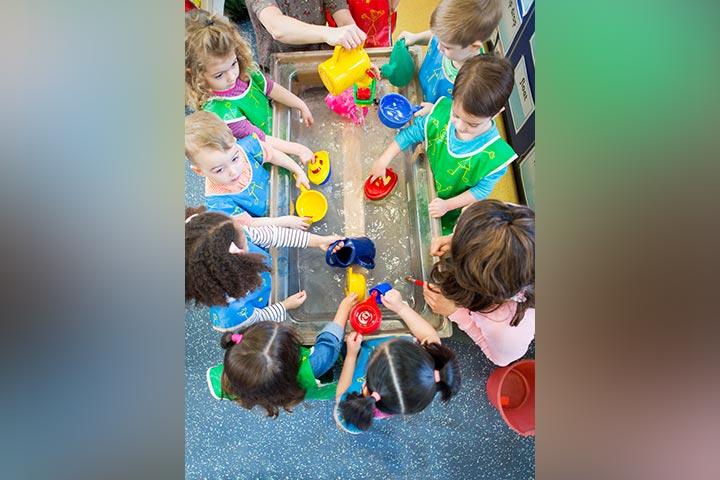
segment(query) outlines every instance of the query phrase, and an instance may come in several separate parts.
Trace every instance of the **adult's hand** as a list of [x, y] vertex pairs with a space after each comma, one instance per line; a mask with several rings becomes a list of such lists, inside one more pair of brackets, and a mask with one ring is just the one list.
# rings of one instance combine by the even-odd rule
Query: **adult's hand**
[[352, 49], [361, 45], [368, 36], [357, 25], [352, 24], [340, 27], [326, 27], [325, 43], [326, 43], [332, 46], [340, 45], [346, 49]]

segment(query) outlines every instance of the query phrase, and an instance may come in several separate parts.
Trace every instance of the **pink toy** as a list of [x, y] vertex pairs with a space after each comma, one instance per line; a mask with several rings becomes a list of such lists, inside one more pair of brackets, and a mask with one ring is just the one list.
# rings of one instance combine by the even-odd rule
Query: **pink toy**
[[354, 100], [352, 87], [350, 87], [337, 96], [329, 94], [325, 97], [325, 103], [331, 110], [343, 117], [350, 119], [354, 124], [358, 125], [364, 122], [364, 118], [368, 112], [368, 107], [357, 107]]

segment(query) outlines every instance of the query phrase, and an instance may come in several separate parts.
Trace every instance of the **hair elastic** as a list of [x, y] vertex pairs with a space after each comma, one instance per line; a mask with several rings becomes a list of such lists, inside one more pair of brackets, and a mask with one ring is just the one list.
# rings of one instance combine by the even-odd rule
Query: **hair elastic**
[[523, 288], [517, 293], [512, 297], [509, 299], [518, 303], [524, 303], [526, 300], [526, 293], [525, 288]]
[[196, 213], [191, 215], [185, 219], [185, 224], [189, 223], [192, 219], [198, 216], [198, 214]]
[[434, 370], [434, 377], [435, 383], [439, 383], [440, 381], [440, 372], [438, 370]]
[[231, 336], [231, 340], [236, 344], [242, 343], [241, 342], [243, 338], [243, 334], [232, 334]]
[[377, 392], [372, 392], [370, 396], [375, 399], [376, 402], [379, 402], [381, 398], [380, 394]]

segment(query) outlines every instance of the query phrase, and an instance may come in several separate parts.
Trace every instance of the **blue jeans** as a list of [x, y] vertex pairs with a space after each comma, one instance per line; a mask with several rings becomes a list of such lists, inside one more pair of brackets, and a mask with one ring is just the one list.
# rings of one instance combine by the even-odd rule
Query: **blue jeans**
[[317, 379], [333, 367], [338, 358], [340, 350], [343, 345], [344, 329], [334, 322], [329, 322], [319, 333], [316, 338], [316, 342], [310, 355], [309, 360], [314, 375]]

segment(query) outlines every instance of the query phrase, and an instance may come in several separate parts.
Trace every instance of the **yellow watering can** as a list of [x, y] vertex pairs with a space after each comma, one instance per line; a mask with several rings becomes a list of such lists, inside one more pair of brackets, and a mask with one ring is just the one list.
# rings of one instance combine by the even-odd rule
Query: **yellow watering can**
[[363, 86], [370, 83], [372, 79], [368, 77], [366, 71], [371, 68], [371, 62], [367, 53], [362, 45], [354, 49], [348, 50], [339, 45], [335, 47], [332, 57], [318, 65], [318, 70], [321, 80], [331, 95], [337, 96], [357, 83]]
[[351, 293], [356, 293], [358, 302], [360, 302], [364, 300], [366, 296], [366, 279], [362, 273], [357, 273], [353, 272], [352, 267], [347, 269], [346, 282], [345, 294], [348, 295]]

